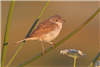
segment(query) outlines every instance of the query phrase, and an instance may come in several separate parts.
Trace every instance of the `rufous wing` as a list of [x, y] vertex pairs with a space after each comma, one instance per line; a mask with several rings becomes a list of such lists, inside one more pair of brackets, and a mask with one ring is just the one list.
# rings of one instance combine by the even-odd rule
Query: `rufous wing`
[[40, 23], [38, 27], [31, 33], [29, 37], [26, 38], [37, 37], [38, 37], [44, 34], [46, 34], [55, 29], [56, 25], [57, 24], [50, 22], [52, 21], [47, 20], [45, 21]]

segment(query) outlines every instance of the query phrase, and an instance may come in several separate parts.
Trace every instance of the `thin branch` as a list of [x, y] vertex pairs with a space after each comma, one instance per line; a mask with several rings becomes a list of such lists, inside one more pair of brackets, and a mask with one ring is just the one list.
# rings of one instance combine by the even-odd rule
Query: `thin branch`
[[100, 51], [95, 58], [93, 60], [88, 67], [92, 67], [93, 65], [99, 57], [100, 55]]
[[[49, 0], [47, 2], [40, 13], [38, 17], [35, 21], [31, 28], [27, 34], [25, 38], [28, 37], [31, 32], [40, 18], [43, 13], [49, 2]], [[14, 59], [22, 47], [25, 42], [24, 40], [20, 45], [16, 52], [15, 53], [6, 66], [8, 67]]]
[[5, 33], [3, 46], [2, 50], [1, 63], [1, 67], [4, 67], [5, 63], [6, 54], [7, 50], [8, 43], [9, 33], [11, 21], [13, 11], [14, 7], [15, 1], [11, 1], [11, 2], [8, 14], [6, 26]]
[[[75, 30], [67, 36], [54, 45], [54, 49], [55, 48], [59, 45], [65, 41], [77, 32], [81, 29], [91, 20], [93, 19], [91, 18], [93, 18], [99, 13], [100, 9], [100, 7], [94, 14], [81, 25]], [[24, 66], [37, 59], [42, 56], [44, 55], [41, 53], [36, 56], [23, 63], [17, 66], [20, 67]], [[44, 54], [47, 53], [53, 49], [52, 47], [51, 47], [47, 49]]]

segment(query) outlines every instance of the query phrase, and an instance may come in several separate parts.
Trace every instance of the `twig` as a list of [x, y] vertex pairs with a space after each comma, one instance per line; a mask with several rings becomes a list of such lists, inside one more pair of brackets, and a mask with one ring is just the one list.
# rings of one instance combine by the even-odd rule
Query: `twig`
[[[91, 20], [93, 19], [91, 18], [93, 18], [99, 13], [100, 9], [100, 7], [94, 14], [81, 25], [75, 30], [67, 36], [54, 45], [54, 48], [55, 48], [59, 45], [65, 41], [77, 32], [81, 29]], [[37, 59], [42, 56], [44, 55], [41, 53], [36, 56], [23, 63], [17, 66], [20, 67], [24, 66]], [[44, 54], [52, 50], [53, 48], [51, 47], [47, 49]]]
[[3, 46], [2, 50], [1, 63], [1, 67], [4, 67], [5, 63], [5, 59], [7, 50], [8, 43], [9, 33], [11, 21], [13, 11], [14, 7], [15, 1], [11, 1], [11, 2], [8, 14], [6, 26], [5, 33]]
[[[49, 0], [47, 2], [40, 13], [38, 17], [32, 26], [25, 38], [28, 37], [31, 32], [40, 18], [43, 13], [49, 2]], [[16, 52], [15, 53], [6, 66], [8, 67], [14, 59], [22, 47], [25, 42], [24, 40], [20, 45]]]
[[93, 65], [99, 57], [100, 55], [100, 51], [95, 58], [93, 60], [88, 67], [92, 67]]

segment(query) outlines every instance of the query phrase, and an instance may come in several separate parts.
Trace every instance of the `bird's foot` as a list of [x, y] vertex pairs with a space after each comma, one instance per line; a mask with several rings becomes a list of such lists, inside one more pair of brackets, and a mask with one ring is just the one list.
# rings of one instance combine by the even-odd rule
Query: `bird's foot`
[[44, 48], [42, 53], [44, 56], [45, 50]]
[[53, 43], [52, 48], [57, 48], [53, 46], [55, 45], [55, 43], [54, 45]]

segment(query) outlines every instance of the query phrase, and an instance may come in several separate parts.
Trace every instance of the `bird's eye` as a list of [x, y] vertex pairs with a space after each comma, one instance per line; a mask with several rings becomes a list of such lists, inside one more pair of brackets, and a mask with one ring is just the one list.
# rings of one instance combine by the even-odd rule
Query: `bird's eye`
[[58, 21], [57, 19], [56, 21]]

